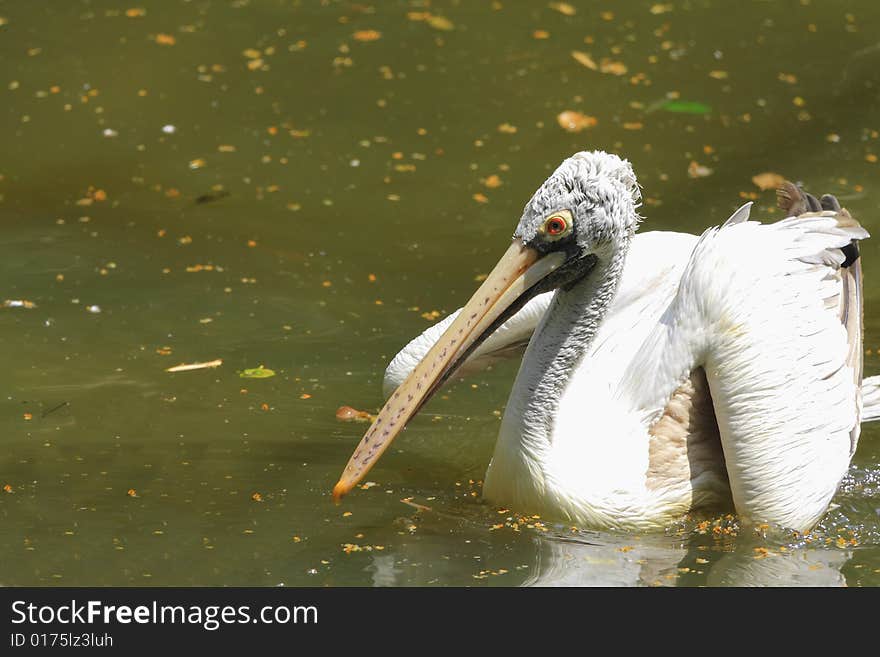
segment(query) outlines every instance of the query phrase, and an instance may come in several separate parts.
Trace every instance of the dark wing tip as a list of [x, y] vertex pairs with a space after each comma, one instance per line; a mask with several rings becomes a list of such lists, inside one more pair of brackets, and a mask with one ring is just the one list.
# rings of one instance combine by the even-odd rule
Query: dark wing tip
[[823, 194], [820, 199], [820, 203], [823, 210], [839, 212], [842, 209], [840, 204], [836, 197], [830, 194]]
[[780, 185], [776, 192], [778, 207], [788, 216], [797, 216], [808, 211], [809, 206], [802, 190], [797, 185], [787, 180]]
[[[788, 217], [796, 217], [806, 213], [827, 211], [835, 212], [838, 224], [842, 227], [859, 227], [858, 223], [840, 204], [836, 197], [830, 194], [825, 194], [818, 199], [787, 179], [777, 190], [777, 205]], [[860, 253], [857, 239], [853, 239], [851, 243], [841, 249], [845, 259], [841, 266], [845, 268], [849, 267], [858, 260]]]

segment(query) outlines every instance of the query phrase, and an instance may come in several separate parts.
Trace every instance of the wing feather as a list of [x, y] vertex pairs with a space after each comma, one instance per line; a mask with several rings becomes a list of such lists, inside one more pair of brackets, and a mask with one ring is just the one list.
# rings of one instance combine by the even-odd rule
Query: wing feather
[[[844, 210], [819, 210], [766, 225], [749, 221], [710, 230], [703, 235], [684, 274], [672, 317], [689, 311], [701, 343], [693, 355], [706, 369], [727, 463], [733, 497], [739, 513], [749, 520], [777, 522], [800, 530], [811, 526], [825, 510], [848, 466], [858, 438], [861, 411], [862, 345], [861, 271], [858, 259], [845, 267], [854, 241], [867, 237], [867, 232]], [[810, 209], [820, 204], [807, 197]]]

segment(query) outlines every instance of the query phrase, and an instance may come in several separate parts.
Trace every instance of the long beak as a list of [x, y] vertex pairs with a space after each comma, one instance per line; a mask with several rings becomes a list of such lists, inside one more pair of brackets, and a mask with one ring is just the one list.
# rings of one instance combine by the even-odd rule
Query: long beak
[[358, 484], [412, 417], [464, 360], [471, 350], [485, 338], [512, 307], [518, 307], [517, 302], [540, 281], [557, 269], [565, 262], [565, 255], [559, 251], [543, 256], [535, 249], [525, 246], [519, 238], [515, 240], [455, 320], [385, 404], [355, 450], [333, 490], [333, 497], [336, 502]]

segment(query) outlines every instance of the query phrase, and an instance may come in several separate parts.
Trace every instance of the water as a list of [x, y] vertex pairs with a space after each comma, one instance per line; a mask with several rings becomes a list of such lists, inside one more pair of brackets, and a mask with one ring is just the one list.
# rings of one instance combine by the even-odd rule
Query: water
[[[689, 2], [578, 3], [574, 16], [540, 3], [488, 2], [375, 3], [207, 0], [132, 2], [0, 2], [3, 114], [0, 160], [0, 299], [31, 301], [35, 308], [0, 308], [4, 376], [1, 401], [0, 583], [10, 585], [268, 585], [775, 584], [880, 585], [880, 445], [877, 427], [867, 425], [851, 472], [823, 523], [808, 537], [738, 530], [730, 519], [671, 528], [664, 536], [584, 532], [487, 507], [478, 494], [516, 364], [505, 364], [436, 398], [367, 478], [377, 484], [333, 507], [328, 493], [365, 427], [335, 420], [338, 405], [375, 409], [381, 402], [381, 372], [399, 347], [430, 324], [421, 314], [461, 306], [505, 247], [524, 202], [555, 165], [577, 149], [606, 148], [632, 159], [644, 189], [646, 228], [702, 231], [754, 196], [757, 216], [772, 216], [773, 195], [750, 182], [758, 172], [780, 172], [819, 192], [835, 192], [870, 231], [878, 229], [880, 6], [873, 2]], [[880, 242], [865, 243], [866, 374], [880, 372], [880, 287], [874, 274]], [[596, 117], [596, 127], [569, 134], [555, 120], [566, 109]], [[708, 105], [707, 114], [666, 111], [669, 99]], [[221, 367], [173, 374], [170, 365], [216, 360]], [[277, 372], [271, 379], [241, 379], [239, 372], [262, 365]], [[574, 60], [572, 50], [587, 53], [602, 73]]]

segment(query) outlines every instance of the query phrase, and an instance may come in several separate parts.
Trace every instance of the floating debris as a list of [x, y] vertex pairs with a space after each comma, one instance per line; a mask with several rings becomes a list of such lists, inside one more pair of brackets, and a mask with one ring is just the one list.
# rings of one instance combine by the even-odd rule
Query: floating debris
[[432, 508], [430, 507], [413, 502], [411, 497], [407, 498], [404, 498], [399, 501], [420, 511], [432, 511]]
[[59, 404], [43, 412], [41, 416], [44, 418], [56, 411], [69, 405], [69, 401], [64, 401]]
[[574, 110], [567, 110], [560, 113], [557, 117], [558, 124], [566, 131], [576, 133], [588, 128], [594, 127], [598, 122], [597, 117], [590, 116]]
[[774, 190], [780, 187], [785, 182], [785, 178], [780, 174], [772, 172], [763, 172], [752, 177], [751, 180], [755, 185], [763, 191]]
[[599, 63], [599, 72], [620, 76], [625, 75], [628, 71], [627, 67], [623, 62], [602, 58]]
[[595, 71], [599, 69], [597, 63], [586, 53], [579, 51], [571, 51], [571, 56], [579, 63], [585, 67]]
[[701, 178], [709, 176], [714, 172], [712, 168], [702, 165], [695, 161], [691, 161], [688, 167], [688, 176], [692, 178]]
[[27, 300], [12, 300], [8, 299], [3, 301], [3, 307], [8, 308], [13, 308], [34, 309], [38, 305], [31, 301]]
[[340, 406], [336, 412], [336, 418], [341, 421], [373, 421], [375, 416], [371, 415], [369, 412], [358, 410], [349, 406]]
[[251, 378], [256, 379], [269, 378], [275, 376], [276, 372], [261, 365], [256, 368], [252, 368], [243, 370], [239, 373], [240, 378]]
[[164, 371], [173, 373], [186, 371], [206, 369], [219, 367], [223, 362], [222, 358], [210, 361], [185, 364], [182, 364], [168, 368]]
[[572, 5], [567, 3], [559, 2], [553, 2], [549, 4], [550, 8], [566, 16], [573, 16], [577, 13], [577, 9]]
[[382, 33], [376, 30], [361, 30], [354, 32], [352, 36], [354, 40], [361, 42], [370, 42], [378, 40], [382, 38]]
[[433, 15], [429, 15], [425, 21], [434, 29], [442, 31], [451, 31], [455, 29], [454, 22], [443, 16]]
[[481, 180], [482, 184], [488, 188], [493, 189], [502, 186], [503, 182], [497, 174], [493, 174]]

